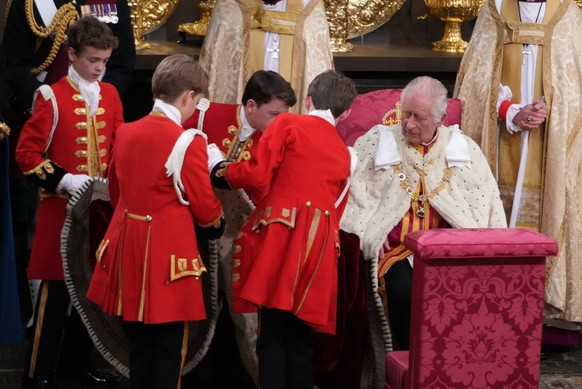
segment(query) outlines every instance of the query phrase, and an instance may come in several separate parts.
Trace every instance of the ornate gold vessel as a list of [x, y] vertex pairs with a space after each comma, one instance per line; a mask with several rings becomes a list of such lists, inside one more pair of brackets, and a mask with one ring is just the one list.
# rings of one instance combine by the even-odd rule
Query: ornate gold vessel
[[197, 36], [205, 36], [207, 31], [208, 26], [210, 21], [211, 13], [217, 0], [202, 0], [199, 4], [200, 16], [199, 20], [191, 23], [184, 23], [179, 25], [178, 31], [184, 40], [185, 38], [185, 34]]
[[165, 23], [177, 7], [179, 0], [127, 0], [131, 10], [131, 19], [133, 27], [135, 39], [136, 50], [142, 50], [151, 47], [144, 39], [145, 35], [153, 31]]
[[402, 6], [406, 0], [349, 0], [348, 11], [349, 18], [348, 27], [349, 32], [348, 39], [354, 38], [370, 32], [381, 26], [393, 17]]
[[347, 41], [349, 34], [349, 16], [348, 12], [349, 0], [324, 0], [325, 10], [329, 25], [330, 39], [331, 48], [332, 52], [350, 52], [354, 50], [353, 45]]
[[360, 36], [372, 31], [387, 22], [402, 6], [406, 0], [324, 0], [327, 18], [330, 25], [330, 36], [332, 51], [337, 52], [348, 52], [353, 50], [353, 46], [346, 40]]
[[460, 25], [462, 22], [474, 19], [478, 14], [484, 0], [425, 0], [425, 3], [431, 15], [437, 17], [445, 23], [445, 27], [443, 37], [438, 41], [433, 43], [433, 50], [442, 52], [461, 53], [466, 49], [468, 43], [462, 39]]

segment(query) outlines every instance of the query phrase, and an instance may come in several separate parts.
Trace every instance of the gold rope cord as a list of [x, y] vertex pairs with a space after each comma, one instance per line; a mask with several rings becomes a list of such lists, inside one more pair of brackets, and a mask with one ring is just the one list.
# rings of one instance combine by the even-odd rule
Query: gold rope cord
[[61, 45], [66, 38], [66, 32], [69, 26], [80, 17], [74, 5], [70, 3], [65, 4], [59, 8], [53, 18], [51, 23], [48, 27], [44, 28], [38, 25], [34, 17], [33, 4], [33, 0], [25, 0], [25, 11], [28, 24], [35, 35], [40, 38], [46, 38], [50, 35], [53, 35], [53, 44], [47, 57], [44, 62], [37, 67], [32, 69], [32, 73], [36, 75], [47, 69], [55, 58]]

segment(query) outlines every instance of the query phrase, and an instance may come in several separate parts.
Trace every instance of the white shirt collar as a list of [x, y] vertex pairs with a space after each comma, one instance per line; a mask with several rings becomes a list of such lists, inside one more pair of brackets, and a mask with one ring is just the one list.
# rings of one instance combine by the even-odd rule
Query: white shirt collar
[[154, 105], [152, 109], [153, 112], [160, 112], [173, 121], [177, 124], [181, 126], [182, 120], [181, 114], [179, 110], [174, 106], [159, 99], [155, 99]]
[[240, 118], [242, 126], [241, 130], [238, 137], [241, 142], [243, 142], [250, 138], [254, 133], [257, 130], [250, 126], [244, 112], [244, 105], [241, 104], [240, 109]]
[[308, 112], [308, 115], [316, 116], [321, 118], [325, 120], [335, 127], [335, 119], [331, 111], [332, 110], [316, 110], [318, 109]]

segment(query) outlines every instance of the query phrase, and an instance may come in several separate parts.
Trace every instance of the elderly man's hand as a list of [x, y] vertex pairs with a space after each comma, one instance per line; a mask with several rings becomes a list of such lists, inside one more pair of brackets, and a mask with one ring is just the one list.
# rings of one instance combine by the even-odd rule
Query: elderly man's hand
[[547, 108], [545, 103], [538, 101], [534, 101], [533, 103], [525, 106], [517, 113], [513, 119], [513, 123], [519, 127], [523, 130], [528, 131], [533, 130], [539, 128], [542, 123], [546, 120], [547, 114]]

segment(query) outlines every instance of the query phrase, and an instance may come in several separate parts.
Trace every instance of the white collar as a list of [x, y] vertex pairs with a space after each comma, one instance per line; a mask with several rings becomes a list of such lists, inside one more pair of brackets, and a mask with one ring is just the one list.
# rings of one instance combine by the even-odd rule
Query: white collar
[[159, 99], [155, 99], [154, 105], [151, 112], [160, 112], [177, 124], [181, 126], [182, 120], [181, 114], [179, 110], [174, 106]]
[[[445, 150], [445, 159], [449, 168], [454, 167], [470, 167], [471, 158], [469, 152], [469, 146], [457, 124], [448, 127], [451, 133], [451, 136]], [[385, 126], [379, 135], [379, 140], [374, 159], [375, 170], [386, 169], [391, 166], [396, 165], [401, 163], [401, 159], [393, 132], [388, 130]]]
[[242, 127], [240, 132], [238, 136], [239, 140], [239, 141], [243, 142], [250, 138], [256, 131], [256, 129], [250, 126], [246, 117], [244, 110], [244, 105], [240, 104], [240, 118]]
[[82, 96], [89, 107], [90, 115], [93, 116], [96, 112], [99, 105], [100, 86], [98, 81], [90, 82], [81, 77], [77, 71], [75, 70], [72, 64], [68, 69], [68, 76], [71, 81], [77, 86]]
[[309, 112], [308, 111], [308, 115], [316, 116], [321, 118], [325, 120], [335, 127], [336, 123], [335, 124], [335, 119], [330, 109], [324, 110], [318, 110], [316, 109]]

